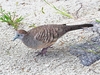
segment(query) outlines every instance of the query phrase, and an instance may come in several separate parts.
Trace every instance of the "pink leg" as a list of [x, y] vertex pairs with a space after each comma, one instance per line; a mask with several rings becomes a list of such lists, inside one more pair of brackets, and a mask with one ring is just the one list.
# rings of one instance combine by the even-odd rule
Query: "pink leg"
[[43, 48], [40, 53], [39, 51], [38, 54], [36, 56], [42, 55], [40, 56], [46, 55], [46, 54], [48, 47], [47, 48]]

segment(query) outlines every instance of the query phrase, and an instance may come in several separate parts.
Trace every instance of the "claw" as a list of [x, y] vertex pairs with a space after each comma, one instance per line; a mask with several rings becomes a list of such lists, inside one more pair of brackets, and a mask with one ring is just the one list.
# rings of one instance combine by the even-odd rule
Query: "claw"
[[44, 48], [40, 51], [42, 52], [35, 52], [38, 53], [36, 56], [42, 55], [41, 56], [45, 55], [46, 57], [46, 54], [48, 47], [46, 48]]

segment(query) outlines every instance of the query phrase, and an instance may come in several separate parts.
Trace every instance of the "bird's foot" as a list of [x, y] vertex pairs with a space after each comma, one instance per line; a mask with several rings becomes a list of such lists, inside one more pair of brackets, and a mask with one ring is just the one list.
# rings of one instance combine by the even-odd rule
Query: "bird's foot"
[[35, 52], [38, 53], [36, 56], [42, 55], [41, 56], [45, 55], [46, 57], [46, 53], [48, 48], [44, 48], [40, 51], [42, 52]]

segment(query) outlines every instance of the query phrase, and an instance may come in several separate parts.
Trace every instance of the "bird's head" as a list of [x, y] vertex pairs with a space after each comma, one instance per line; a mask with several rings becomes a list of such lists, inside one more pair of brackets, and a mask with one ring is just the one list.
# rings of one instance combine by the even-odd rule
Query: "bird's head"
[[13, 41], [17, 39], [21, 39], [22, 40], [23, 39], [26, 34], [27, 36], [27, 32], [24, 30], [17, 30], [15, 34], [15, 36], [13, 40]]

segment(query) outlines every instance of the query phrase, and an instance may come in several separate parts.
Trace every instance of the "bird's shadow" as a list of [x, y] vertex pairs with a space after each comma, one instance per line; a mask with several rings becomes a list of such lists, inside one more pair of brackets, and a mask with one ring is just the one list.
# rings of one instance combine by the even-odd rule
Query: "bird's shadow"
[[92, 64], [98, 60], [100, 59], [100, 36], [98, 36], [91, 39], [91, 40], [81, 44], [77, 44], [70, 47], [69, 50], [71, 54], [77, 56], [81, 62], [84, 66], [88, 66]]
[[[80, 62], [85, 66], [88, 66], [92, 64], [98, 60], [100, 59], [100, 45], [99, 47], [100, 43], [100, 36], [98, 36], [91, 39], [91, 40], [81, 44], [76, 44], [72, 46], [61, 49], [56, 49], [52, 48], [48, 49], [48, 51], [45, 57], [45, 55], [43, 56], [36, 56], [36, 54], [33, 50], [33, 52], [29, 52], [26, 57], [29, 59], [31, 59], [35, 58], [42, 62], [47, 60], [59, 59], [60, 60], [65, 59], [63, 60], [71, 59], [73, 55], [79, 58]], [[42, 59], [43, 61], [41, 61]]]

